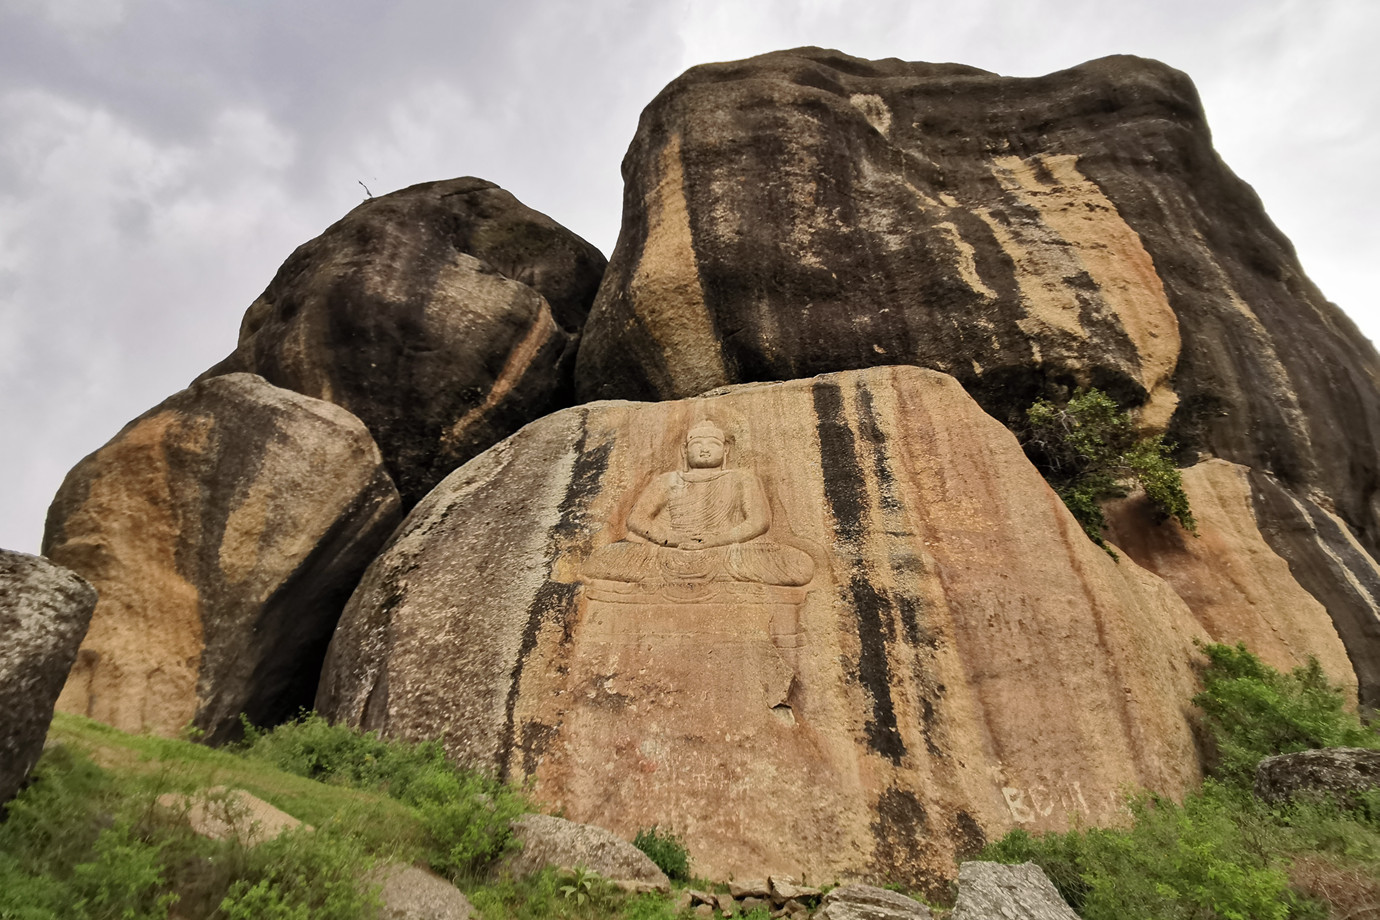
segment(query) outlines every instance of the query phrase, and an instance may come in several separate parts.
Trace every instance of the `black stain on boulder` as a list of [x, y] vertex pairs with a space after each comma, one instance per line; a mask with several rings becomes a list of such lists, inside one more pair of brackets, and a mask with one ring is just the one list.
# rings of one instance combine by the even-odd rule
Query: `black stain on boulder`
[[541, 630], [546, 624], [559, 620], [564, 642], [570, 639], [569, 619], [574, 610], [579, 585], [554, 581], [551, 576], [557, 560], [568, 547], [568, 543], [589, 527], [586, 515], [589, 500], [598, 492], [599, 484], [606, 473], [612, 442], [591, 447], [587, 445], [587, 414], [582, 413], [580, 434], [573, 448], [575, 458], [564, 495], [560, 504], [558, 518], [548, 531], [548, 577], [537, 591], [529, 607], [519, 649], [512, 669], [505, 706], [504, 726], [496, 755], [499, 775], [506, 776], [510, 765], [515, 735], [515, 709], [527, 660], [536, 646]]
[[846, 589], [855, 615], [860, 646], [857, 675], [872, 701], [872, 712], [865, 724], [864, 731], [873, 750], [897, 764], [905, 753], [905, 745], [899, 732], [891, 694], [886, 632], [888, 627], [894, 630], [892, 605], [886, 594], [871, 583], [860, 561], [866, 499], [863, 474], [857, 458], [855, 437], [844, 416], [842, 392], [834, 383], [818, 382], [813, 389], [825, 493], [839, 537], [850, 551], [852, 572]]

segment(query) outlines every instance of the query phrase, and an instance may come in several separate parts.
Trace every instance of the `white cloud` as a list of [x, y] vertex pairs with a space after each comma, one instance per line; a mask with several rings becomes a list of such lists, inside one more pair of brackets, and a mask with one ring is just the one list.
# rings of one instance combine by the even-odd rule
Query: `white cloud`
[[961, 62], [1012, 75], [1038, 75], [1117, 51], [1159, 57], [1196, 78], [1225, 160], [1256, 187], [1321, 287], [1377, 335], [1380, 319], [1368, 314], [1378, 271], [1370, 266], [1380, 238], [1364, 204], [1377, 168], [1380, 74], [1368, 44], [1380, 22], [1380, 8], [1371, 2], [1178, 0], [1111, 4], [1097, 0], [879, 0], [863, 5], [835, 0], [629, 0], [473, 2], [298, 0], [289, 4], [156, 0], [0, 0], [0, 395], [8, 449], [0, 453], [0, 546], [36, 550], [44, 509], [66, 470], [130, 419], [169, 395], [233, 347], [240, 316], [288, 254], [363, 199], [362, 180], [377, 194], [412, 183], [467, 174], [490, 179], [605, 249], [611, 250], [621, 214], [620, 162], [644, 104], [688, 65], [808, 44], [832, 47], [860, 56]]

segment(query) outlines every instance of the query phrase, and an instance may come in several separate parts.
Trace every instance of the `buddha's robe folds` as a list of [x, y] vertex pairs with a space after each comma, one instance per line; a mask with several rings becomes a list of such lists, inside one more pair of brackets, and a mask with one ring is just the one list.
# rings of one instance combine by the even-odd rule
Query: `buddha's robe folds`
[[[739, 470], [720, 470], [700, 478], [678, 472], [661, 475], [642, 493], [630, 514], [628, 538], [598, 549], [584, 565], [585, 577], [615, 581], [644, 583], [725, 580], [784, 586], [803, 586], [813, 578], [813, 560], [804, 551], [770, 541], [766, 533], [770, 517], [762, 487], [753, 474]], [[638, 533], [634, 521], [642, 524], [645, 533]]]

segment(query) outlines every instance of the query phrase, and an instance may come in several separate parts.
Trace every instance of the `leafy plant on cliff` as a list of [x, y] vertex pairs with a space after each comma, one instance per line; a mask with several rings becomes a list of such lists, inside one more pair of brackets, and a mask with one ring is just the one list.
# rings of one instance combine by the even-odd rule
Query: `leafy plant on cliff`
[[1139, 486], [1156, 509], [1167, 518], [1172, 517], [1187, 530], [1196, 534], [1196, 526], [1178, 469], [1174, 465], [1162, 435], [1141, 436], [1129, 416], [1110, 397], [1093, 387], [1075, 395], [1064, 405], [1038, 399], [1026, 412], [1026, 429], [1020, 434], [1023, 448], [1093, 541], [1106, 548], [1102, 533], [1107, 523], [1099, 502], [1109, 498], [1124, 496], [1130, 487]]
[[688, 852], [680, 838], [670, 831], [660, 831], [658, 825], [648, 828], [640, 829], [633, 840], [633, 844], [646, 855], [673, 881], [688, 881], [690, 877]]

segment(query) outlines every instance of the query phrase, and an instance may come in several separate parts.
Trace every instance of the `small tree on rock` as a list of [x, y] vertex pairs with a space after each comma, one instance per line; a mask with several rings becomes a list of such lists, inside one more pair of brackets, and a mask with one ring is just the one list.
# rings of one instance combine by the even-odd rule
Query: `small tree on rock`
[[1170, 459], [1170, 447], [1164, 443], [1162, 435], [1141, 436], [1127, 413], [1102, 391], [1092, 388], [1080, 392], [1063, 405], [1039, 399], [1026, 412], [1027, 425], [1020, 439], [1027, 454], [1095, 543], [1107, 549], [1102, 533], [1107, 523], [1099, 502], [1109, 498], [1124, 496], [1134, 485], [1143, 489], [1150, 503], [1166, 518], [1174, 518], [1188, 531], [1196, 534], [1196, 527], [1179, 471]]

